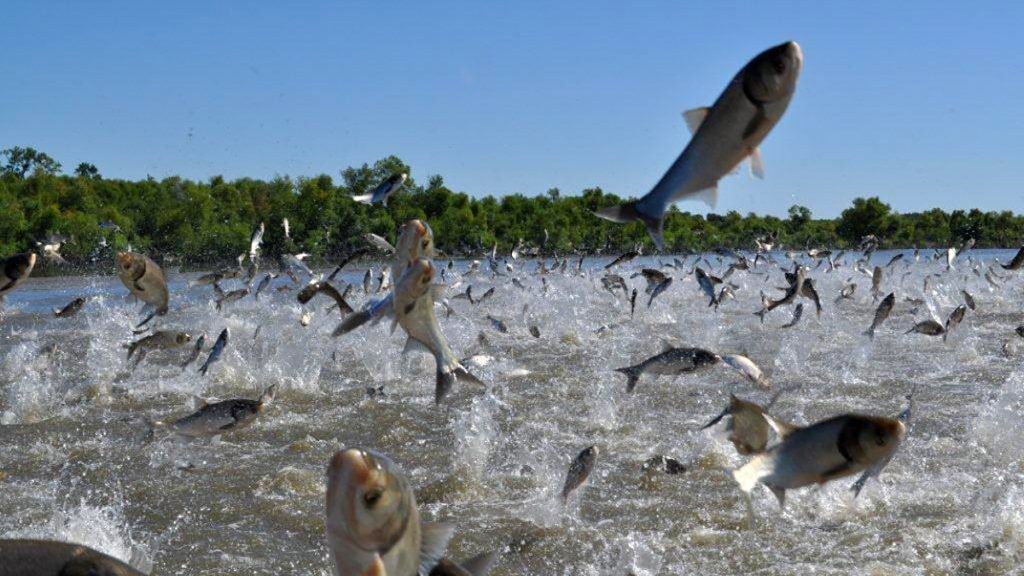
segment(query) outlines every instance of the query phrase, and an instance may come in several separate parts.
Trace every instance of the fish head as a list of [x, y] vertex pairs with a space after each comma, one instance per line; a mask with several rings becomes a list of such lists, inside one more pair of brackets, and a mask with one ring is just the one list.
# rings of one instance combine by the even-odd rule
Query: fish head
[[422, 258], [431, 258], [434, 252], [433, 233], [429, 226], [421, 220], [413, 219], [404, 224], [399, 231], [399, 239], [396, 247], [400, 260], [410, 261]]
[[697, 349], [694, 353], [694, 363], [696, 367], [708, 366], [716, 364], [722, 358], [717, 355], [709, 351], [701, 349]]
[[134, 253], [127, 251], [121, 251], [116, 256], [116, 263], [119, 275], [128, 278], [137, 278], [141, 277], [145, 270], [146, 264], [145, 260], [140, 256]]
[[191, 341], [192, 338], [190, 334], [184, 332], [180, 332], [176, 335], [175, 340], [178, 345], [182, 345], [186, 344]]
[[597, 446], [590, 446], [582, 451], [579, 456], [581, 461], [583, 461], [589, 464], [594, 462], [599, 454], [599, 450]]
[[8, 275], [13, 274], [12, 279], [19, 279], [29, 275], [36, 262], [38, 256], [34, 253], [24, 253], [12, 256], [6, 261], [3, 262], [4, 272]]
[[858, 459], [862, 458], [864, 464], [872, 464], [887, 458], [894, 452], [904, 437], [906, 430], [905, 423], [895, 419], [878, 417], [862, 417], [850, 422], [846, 426], [853, 426], [856, 431], [853, 437], [858, 449], [847, 451]]
[[799, 45], [792, 41], [768, 49], [751, 60], [742, 72], [743, 90], [754, 103], [763, 104], [783, 100], [793, 95], [802, 66], [803, 56]]
[[361, 449], [346, 449], [336, 453], [329, 464], [327, 475], [326, 520], [328, 534], [363, 551], [384, 553], [400, 540], [415, 512], [415, 498], [405, 479], [390, 460], [385, 456]]

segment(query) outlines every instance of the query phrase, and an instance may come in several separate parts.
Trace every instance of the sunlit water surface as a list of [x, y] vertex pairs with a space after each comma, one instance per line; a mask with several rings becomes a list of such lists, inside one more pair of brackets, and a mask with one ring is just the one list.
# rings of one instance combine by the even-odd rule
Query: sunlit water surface
[[[759, 291], [785, 285], [779, 267], [733, 273], [738, 295], [715, 312], [695, 285], [690, 256], [683, 270], [664, 269], [676, 282], [648, 308], [638, 261], [615, 269], [640, 291], [634, 319], [625, 298], [601, 288], [604, 259], [587, 260], [584, 273], [548, 273], [545, 293], [535, 261], [513, 263], [526, 291], [491, 273], [467, 276], [448, 296], [472, 284], [477, 295], [496, 285], [496, 296], [478, 306], [452, 299], [456, 314], [440, 322], [456, 355], [486, 354], [495, 358], [487, 367], [470, 367], [488, 386], [460, 384], [443, 406], [433, 403], [433, 360], [417, 353], [401, 356], [405, 333], [384, 322], [337, 339], [329, 336], [339, 319], [324, 299], [311, 301], [312, 323], [302, 328], [295, 292], [271, 289], [216, 311], [210, 287], [186, 287], [193, 275], [171, 274], [172, 310], [158, 325], [213, 339], [226, 326], [233, 336], [222, 361], [205, 377], [179, 367], [189, 348], [152, 354], [132, 373], [124, 356], [139, 310], [115, 277], [33, 278], [8, 297], [0, 338], [0, 536], [69, 539], [124, 559], [143, 554], [160, 574], [329, 574], [323, 518], [326, 461], [346, 445], [374, 448], [398, 461], [418, 490], [424, 518], [457, 524], [449, 555], [460, 559], [491, 548], [503, 552], [493, 574], [638, 575], [669, 574], [1011, 574], [1024, 556], [1024, 370], [1014, 329], [1021, 321], [1022, 273], [1003, 272], [998, 289], [981, 277], [996, 256], [1006, 263], [1013, 252], [969, 252], [951, 273], [927, 251], [917, 263], [909, 255], [887, 272], [882, 289], [897, 292], [897, 308], [872, 341], [862, 335], [874, 313], [869, 278], [847, 264], [831, 273], [824, 264], [812, 272], [825, 308], [819, 319], [808, 300], [801, 323], [783, 331], [792, 308], [778, 309], [758, 322]], [[766, 489], [754, 491], [755, 527], [747, 528], [745, 505], [728, 471], [743, 463], [719, 426], [702, 432], [699, 427], [723, 409], [731, 392], [761, 403], [770, 396], [722, 366], [676, 379], [645, 376], [631, 396], [616, 369], [659, 352], [663, 340], [751, 356], [783, 393], [774, 410], [779, 417], [806, 424], [846, 411], [895, 416], [917, 386], [909, 437], [890, 466], [854, 501], [848, 479], [791, 493], [784, 512]], [[195, 397], [256, 397], [269, 384], [278, 384], [277, 400], [253, 427], [211, 443], [161, 435], [146, 443], [144, 420], [189, 414]], [[960, 289], [967, 289], [979, 304], [948, 341], [903, 332], [932, 312], [942, 320], [962, 301]], [[563, 506], [558, 493], [572, 457], [592, 443], [602, 452], [589, 483]], [[656, 453], [678, 458], [689, 467], [679, 476], [645, 473], [641, 464]], [[55, 319], [50, 311], [83, 294], [93, 297], [75, 318]], [[363, 304], [362, 270], [354, 267], [344, 278], [355, 283], [354, 304]], [[841, 287], [850, 277], [859, 285], [854, 300], [834, 303]], [[496, 333], [486, 314], [505, 319], [511, 333]], [[387, 396], [369, 398], [365, 388], [384, 384]], [[728, 262], [708, 255], [713, 272], [722, 274]], [[906, 297], [926, 299], [914, 316]], [[891, 252], [873, 257], [884, 266]]]

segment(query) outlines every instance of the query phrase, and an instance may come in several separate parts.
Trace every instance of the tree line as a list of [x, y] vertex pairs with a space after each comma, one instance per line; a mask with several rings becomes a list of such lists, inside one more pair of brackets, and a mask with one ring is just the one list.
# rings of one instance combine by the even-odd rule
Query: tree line
[[[136, 181], [104, 178], [95, 165], [82, 161], [69, 176], [60, 163], [34, 148], [14, 147], [0, 153], [0, 256], [38, 249], [37, 243], [56, 233], [71, 239], [60, 251], [72, 267], [105, 266], [112, 251], [128, 247], [187, 266], [208, 266], [228, 262], [247, 250], [251, 233], [261, 221], [267, 226], [263, 241], [264, 258], [305, 251], [318, 262], [332, 262], [366, 245], [363, 234], [374, 233], [394, 242], [397, 225], [414, 217], [428, 221], [434, 232], [437, 246], [450, 256], [479, 255], [496, 244], [505, 253], [520, 242], [548, 254], [615, 252], [651, 245], [641, 224], [618, 225], [593, 217], [594, 210], [621, 203], [623, 198], [594, 187], [564, 197], [556, 187], [538, 196], [473, 197], [447, 188], [441, 175], [428, 176], [422, 184], [410, 176], [402, 190], [390, 198], [387, 207], [363, 205], [350, 200], [395, 173], [412, 173], [411, 168], [395, 156], [342, 170], [337, 179], [329, 175], [263, 180], [244, 178], [228, 181], [218, 175], [203, 182], [174, 177]], [[974, 238], [978, 247], [1015, 247], [1024, 243], [1024, 217], [1012, 213], [933, 209], [925, 212], [898, 214], [877, 197], [858, 198], [835, 219], [815, 219], [808, 207], [792, 206], [786, 218], [737, 213], [698, 215], [671, 208], [665, 224], [666, 248], [675, 252], [755, 248], [755, 238], [774, 236], [778, 245], [794, 249], [813, 247], [850, 248], [870, 233], [878, 237], [882, 247], [946, 247]], [[289, 220], [288, 235], [282, 223]]]

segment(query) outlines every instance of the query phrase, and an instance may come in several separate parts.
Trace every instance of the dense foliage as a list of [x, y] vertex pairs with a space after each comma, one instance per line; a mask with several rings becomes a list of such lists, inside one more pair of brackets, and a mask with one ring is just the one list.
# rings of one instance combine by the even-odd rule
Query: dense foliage
[[[131, 181], [103, 178], [96, 166], [82, 161], [71, 176], [61, 175], [62, 166], [50, 156], [28, 147], [3, 150], [0, 168], [0, 255], [37, 249], [36, 242], [56, 232], [74, 239], [61, 252], [72, 265], [85, 266], [106, 259], [110, 250], [129, 245], [158, 257], [175, 257], [188, 266], [226, 262], [246, 250], [253, 227], [265, 221], [264, 255], [273, 257], [282, 253], [308, 252], [316, 259], [333, 260], [365, 244], [362, 235], [370, 231], [393, 241], [397, 224], [414, 217], [429, 221], [440, 248], [450, 254], [477, 254], [497, 243], [502, 251], [510, 250], [519, 239], [546, 252], [624, 250], [640, 243], [651, 246], [641, 224], [617, 225], [593, 217], [592, 211], [623, 201], [597, 187], [564, 197], [556, 188], [536, 197], [515, 196], [474, 198], [447, 188], [441, 176], [429, 176], [424, 185], [411, 178], [386, 208], [362, 205], [350, 200], [392, 174], [412, 171], [398, 158], [392, 156], [370, 165], [342, 170], [339, 183], [327, 175], [295, 179], [280, 177], [270, 181], [213, 177], [207, 183], [174, 178]], [[666, 245], [673, 251], [754, 247], [754, 238], [773, 232], [781, 245], [797, 249], [812, 246], [849, 247], [866, 234], [876, 234], [884, 246], [949, 246], [973, 237], [980, 247], [1020, 245], [1024, 238], [1024, 218], [1009, 211], [997, 212], [931, 210], [923, 213], [897, 214], [877, 198], [859, 198], [836, 219], [815, 219], [807, 208], [793, 205], [787, 218], [736, 213], [696, 215], [672, 209], [665, 226]], [[286, 217], [290, 224], [290, 238], [286, 238], [282, 222]]]

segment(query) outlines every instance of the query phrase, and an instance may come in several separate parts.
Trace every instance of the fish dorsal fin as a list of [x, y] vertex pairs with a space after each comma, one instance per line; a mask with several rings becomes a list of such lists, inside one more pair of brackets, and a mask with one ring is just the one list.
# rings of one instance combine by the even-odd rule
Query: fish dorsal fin
[[764, 164], [759, 148], [755, 147], [751, 152], [749, 156], [750, 164], [750, 172], [755, 177], [763, 180], [765, 176]]
[[674, 349], [673, 343], [666, 339], [661, 339], [661, 353], [667, 352]]
[[428, 574], [442, 558], [455, 529], [453, 525], [445, 523], [423, 523], [421, 529], [420, 574]]
[[693, 197], [704, 202], [713, 210], [717, 207], [717, 185], [694, 193]]
[[785, 440], [789, 436], [801, 428], [796, 425], [777, 420], [765, 412], [763, 415], [766, 421], [773, 430], [774, 430], [781, 440]]
[[710, 111], [710, 107], [700, 107], [685, 111], [682, 114], [684, 121], [691, 134], [695, 134]]

